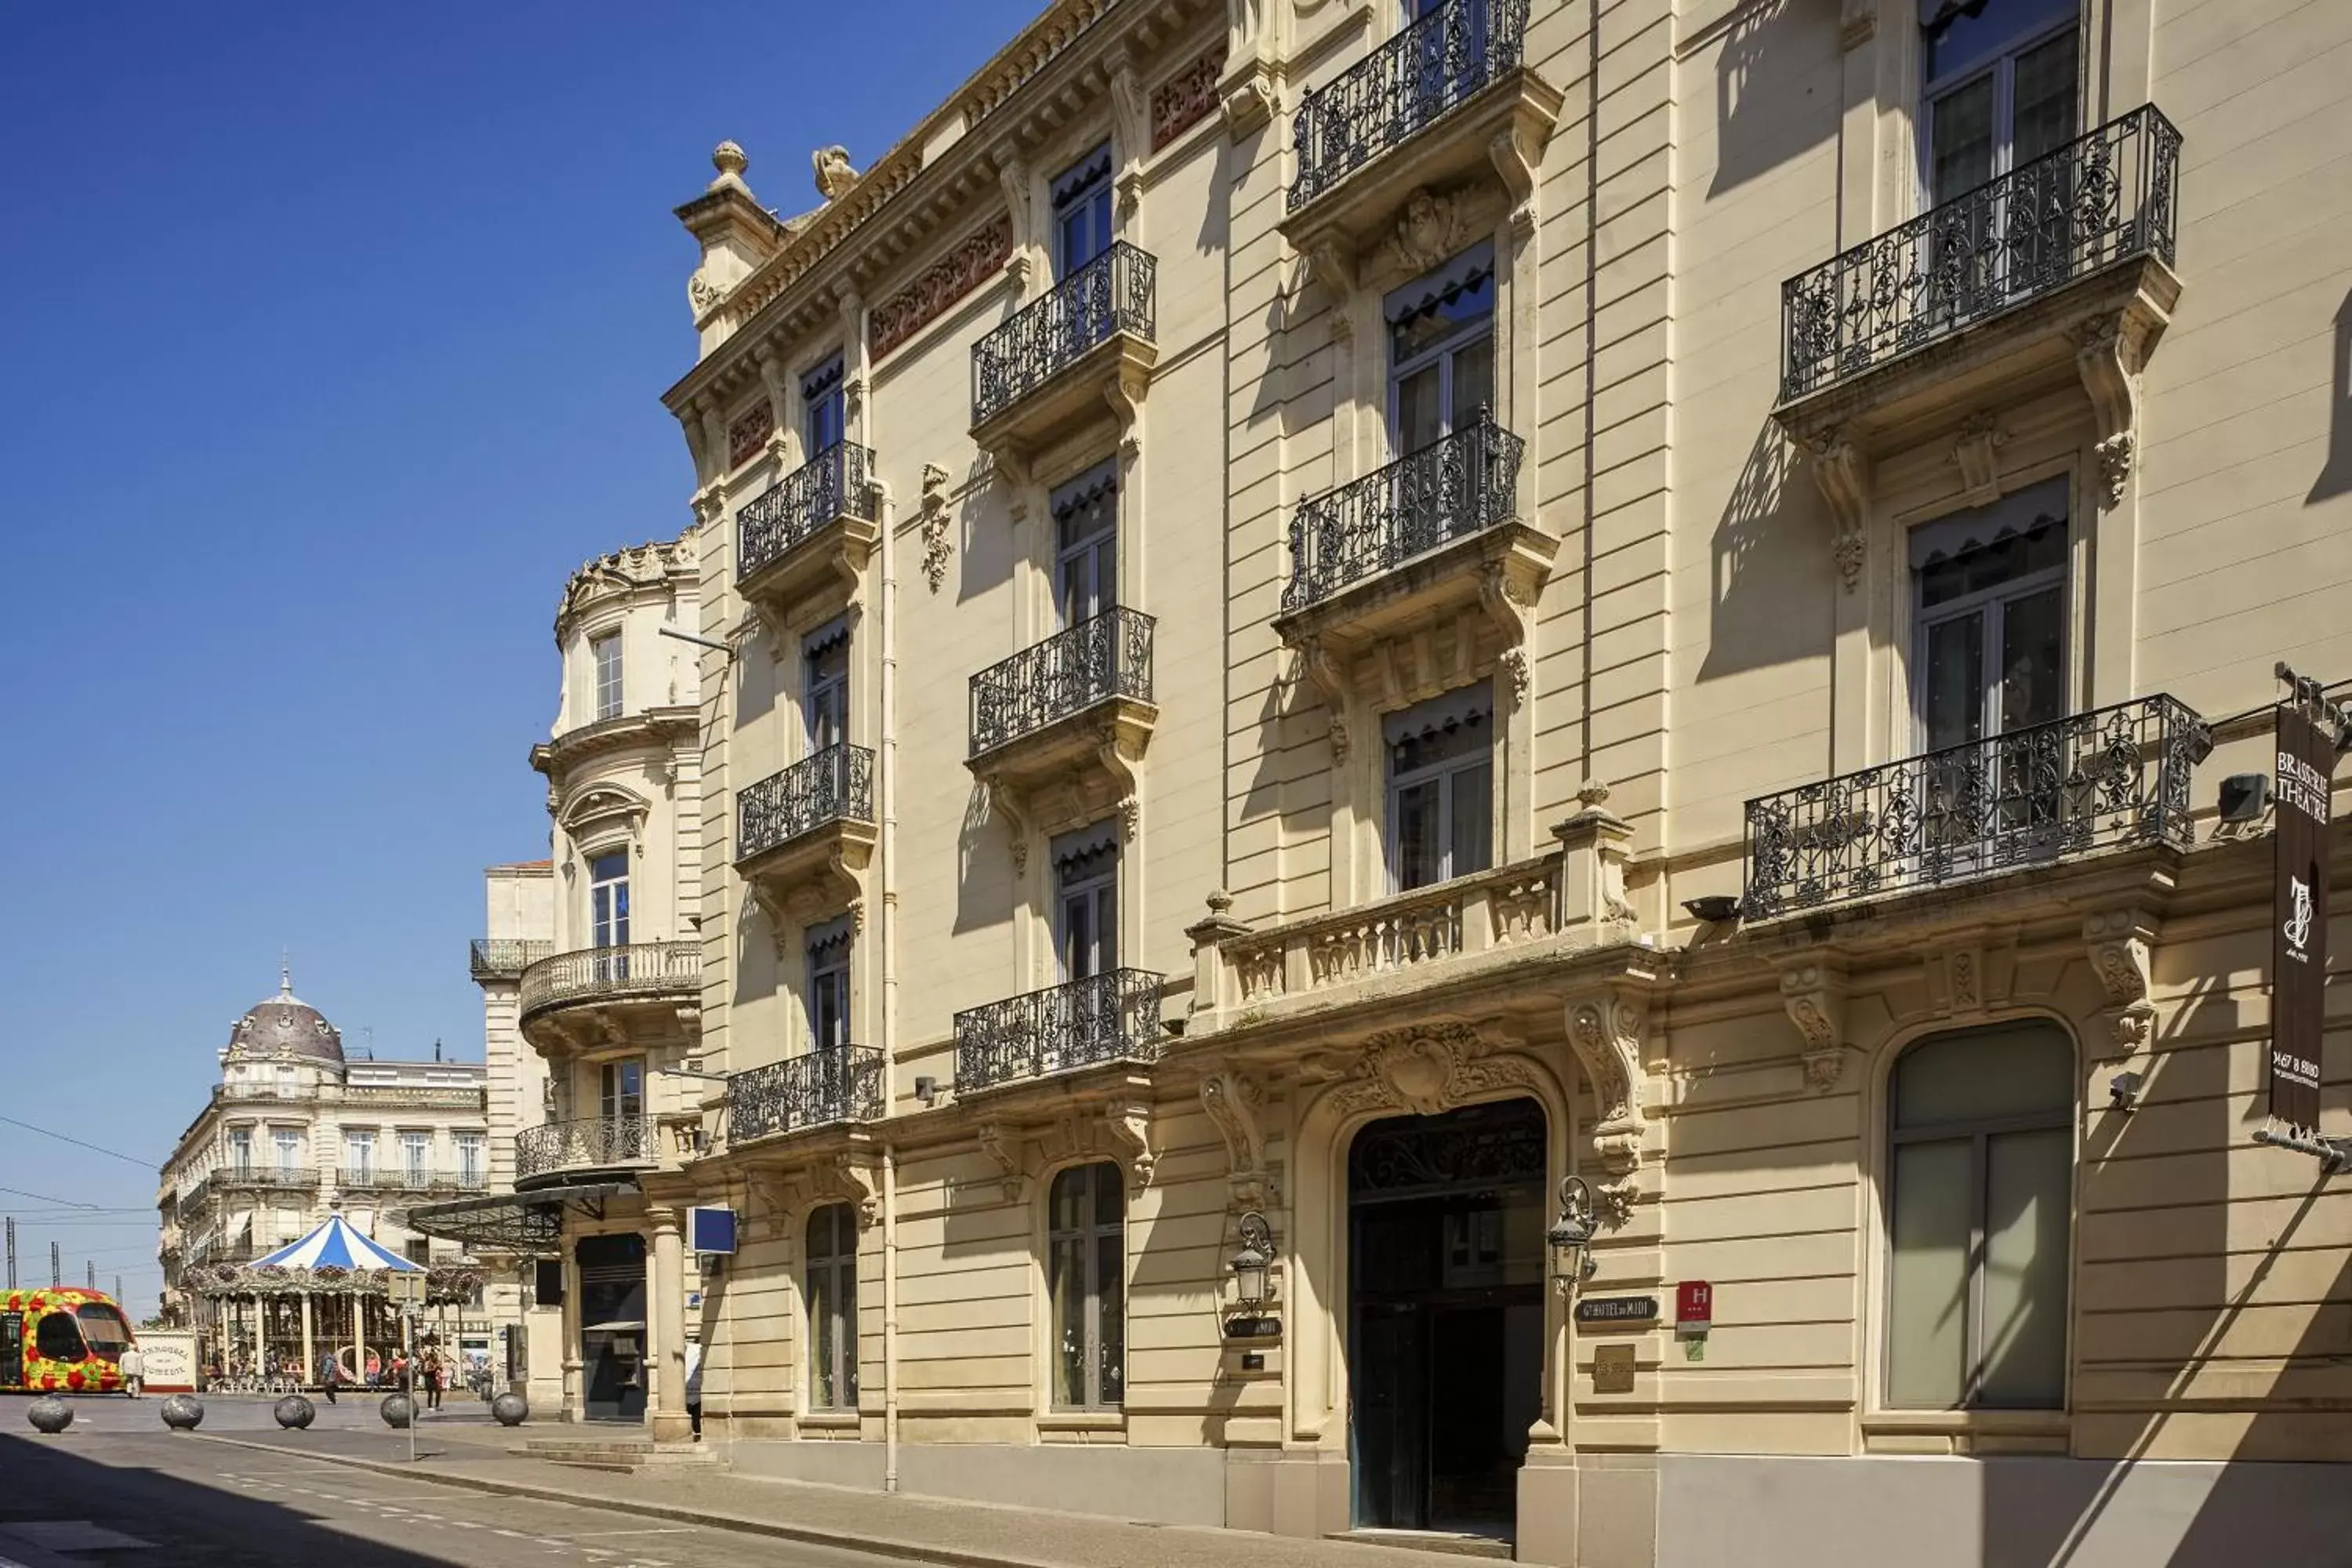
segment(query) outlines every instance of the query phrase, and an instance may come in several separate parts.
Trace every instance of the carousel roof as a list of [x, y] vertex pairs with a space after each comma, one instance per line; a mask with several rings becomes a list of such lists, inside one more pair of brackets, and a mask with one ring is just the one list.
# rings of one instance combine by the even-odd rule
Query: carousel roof
[[312, 1269], [333, 1267], [348, 1270], [376, 1269], [402, 1272], [426, 1272], [425, 1267], [386, 1249], [353, 1227], [338, 1212], [301, 1238], [253, 1261], [251, 1268], [275, 1267]]

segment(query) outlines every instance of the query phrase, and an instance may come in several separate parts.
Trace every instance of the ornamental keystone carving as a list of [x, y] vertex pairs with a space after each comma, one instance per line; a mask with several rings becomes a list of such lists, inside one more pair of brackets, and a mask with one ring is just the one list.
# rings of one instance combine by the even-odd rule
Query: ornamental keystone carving
[[1809, 962], [1784, 966], [1780, 978], [1783, 1006], [1803, 1040], [1802, 1064], [1806, 1084], [1816, 1092], [1824, 1092], [1840, 1081], [1844, 1061], [1844, 1020], [1845, 974], [1841, 967], [1819, 962]]
[[1231, 1069], [1205, 1074], [1199, 1088], [1203, 1109], [1223, 1142], [1227, 1155], [1229, 1205], [1237, 1209], [1260, 1208], [1280, 1202], [1265, 1162], [1264, 1132], [1257, 1117], [1265, 1101], [1265, 1089], [1256, 1079]]
[[1493, 1054], [1494, 1047], [1467, 1024], [1444, 1023], [1384, 1031], [1371, 1036], [1345, 1079], [1331, 1093], [1331, 1104], [1342, 1116], [1381, 1111], [1434, 1115], [1509, 1088], [1533, 1089], [1538, 1081], [1534, 1064], [1523, 1057]]
[[1965, 499], [1971, 505], [1984, 505], [1999, 499], [1998, 450], [2009, 441], [2008, 434], [1999, 429], [1996, 416], [1989, 411], [1972, 415], [1961, 423], [1951, 458], [1960, 473]]
[[2146, 1045], [2152, 1037], [2155, 1009], [2151, 997], [2151, 952], [2159, 930], [2155, 920], [2142, 910], [2124, 909], [2095, 912], [2085, 919], [2083, 932], [2087, 958], [2109, 1001], [2110, 1037], [2116, 1049], [2127, 1054]]
[[1417, 187], [1405, 199], [1386, 245], [1388, 257], [1396, 266], [1410, 274], [1419, 274], [1437, 268], [1460, 250], [1469, 233], [1464, 200], [1454, 193], [1433, 193], [1426, 187]]
[[873, 1157], [857, 1150], [845, 1150], [816, 1163], [797, 1174], [788, 1189], [794, 1208], [841, 1201], [854, 1205], [859, 1229], [871, 1228], [881, 1218], [881, 1207]]

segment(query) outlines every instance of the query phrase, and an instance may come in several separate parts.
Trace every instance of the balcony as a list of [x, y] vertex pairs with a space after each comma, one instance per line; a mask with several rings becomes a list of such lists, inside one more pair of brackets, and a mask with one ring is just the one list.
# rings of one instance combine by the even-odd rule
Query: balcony
[[1120, 605], [1070, 627], [971, 678], [969, 768], [1043, 832], [1092, 822], [1136, 793], [1132, 766], [1141, 759], [1156, 722], [1152, 671], [1154, 617]]
[[514, 1142], [516, 1187], [542, 1186], [590, 1174], [625, 1173], [654, 1166], [658, 1159], [656, 1119], [646, 1114], [594, 1118], [545, 1124], [518, 1131]]
[[856, 599], [863, 571], [878, 538], [877, 489], [871, 450], [845, 440], [830, 446], [738, 510], [736, 575], [739, 590], [748, 602], [774, 613], [787, 614], [796, 605], [828, 593], [845, 603]]
[[1309, 256], [1330, 245], [1353, 254], [1392, 226], [1397, 211], [1414, 189], [1449, 187], [1491, 166], [1516, 207], [1532, 195], [1534, 173], [1561, 107], [1561, 95], [1522, 63], [1529, 0], [1450, 0], [1415, 20], [1333, 81], [1304, 97], [1292, 122], [1297, 169], [1281, 226], [1294, 246]]
[[1019, 995], [954, 1015], [958, 1095], [1106, 1063], [1150, 1063], [1157, 1058], [1161, 1037], [1160, 1001], [1163, 975], [1123, 967], [1075, 982]]
[[454, 1192], [483, 1190], [487, 1185], [487, 1172], [474, 1172], [368, 1166], [341, 1168], [338, 1173], [338, 1184], [346, 1192]]
[[469, 950], [470, 976], [478, 984], [487, 980], [511, 982], [519, 978], [524, 969], [552, 952], [552, 943], [543, 941], [514, 939], [473, 939]]
[[811, 913], [819, 903], [835, 907], [858, 894], [856, 874], [867, 865], [877, 837], [873, 800], [874, 753], [866, 748], [841, 743], [823, 750], [739, 792], [735, 866], [762, 902], [803, 900]]
[[[1360, 479], [1301, 504], [1290, 526], [1291, 573], [1275, 626], [1286, 642], [1345, 657], [1375, 640], [1426, 628], [1463, 609], [1496, 609], [1487, 584], [1497, 577], [1511, 604], [1532, 605], [1548, 579], [1559, 542], [1517, 517], [1517, 482], [1524, 448], [1521, 440], [1484, 417]], [[1515, 611], [1496, 620], [1506, 646], [1516, 646], [1525, 634]]]
[[799, 1057], [729, 1075], [727, 1095], [729, 1139], [734, 1143], [828, 1125], [877, 1121], [885, 1113], [884, 1064], [881, 1051], [861, 1047], [812, 1051]]
[[2174, 270], [2180, 134], [2152, 104], [2135, 110], [1785, 282], [1780, 421], [1799, 439], [1816, 439], [1832, 429], [1866, 453], [1890, 444], [1887, 436], [1977, 405], [1995, 387], [2007, 401], [2091, 372], [2076, 361], [2093, 343], [2119, 342], [2133, 374], [2167, 321], [2180, 288]]
[[531, 964], [520, 977], [519, 1018], [526, 1037], [540, 1049], [580, 1049], [590, 1044], [632, 1042], [642, 1045], [699, 1037], [701, 944], [696, 942], [666, 942], [595, 948], [550, 955]]
[[1086, 416], [1114, 416], [1124, 425], [1141, 397], [1156, 358], [1154, 258], [1125, 241], [1114, 241], [1110, 247], [977, 342], [972, 351], [971, 436], [978, 446], [1019, 468], [1030, 453]]
[[2047, 869], [2067, 857], [2146, 845], [2188, 849], [2193, 839], [2190, 812], [2191, 771], [2211, 750], [2210, 733], [2200, 716], [2167, 695], [2158, 694], [1748, 801], [1743, 914], [1751, 921], [2032, 868]]
[[290, 1192], [313, 1191], [320, 1185], [320, 1173], [313, 1167], [283, 1168], [233, 1164], [215, 1168], [210, 1178], [212, 1186], [217, 1190], [244, 1189]]

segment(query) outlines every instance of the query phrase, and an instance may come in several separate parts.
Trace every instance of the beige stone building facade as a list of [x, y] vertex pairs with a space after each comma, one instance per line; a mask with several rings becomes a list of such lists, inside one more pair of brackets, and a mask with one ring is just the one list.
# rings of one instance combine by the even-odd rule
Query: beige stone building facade
[[[535, 1034], [579, 1137], [562, 1143], [568, 1355], [606, 1355], [620, 1267], [640, 1261], [651, 1430], [680, 1435], [692, 1333], [707, 1422], [747, 1470], [1305, 1535], [1391, 1530], [1486, 1538], [1546, 1564], [2214, 1561], [2339, 1542], [2352, 1208], [2315, 1160], [2260, 1144], [2272, 910], [2266, 821], [2221, 818], [2225, 777], [2266, 773], [2274, 660], [2332, 678], [2352, 649], [2328, 603], [2352, 574], [2351, 11], [2316, 5], [2068, 0], [1060, 0], [866, 170], [820, 152], [814, 211], [773, 216], [732, 143], [688, 205], [699, 362], [667, 395], [695, 457], [700, 674], [671, 756], [700, 763], [670, 937], [697, 942], [698, 998]], [[701, 1072], [641, 1104], [589, 1099], [590, 1076], [635, 1049]], [[733, 1209], [740, 1249], [698, 1270], [682, 1231], [690, 1205]], [[572, 1380], [573, 1414], [636, 1415]], [[2320, 1131], [2345, 1131], [2339, 1067]]]

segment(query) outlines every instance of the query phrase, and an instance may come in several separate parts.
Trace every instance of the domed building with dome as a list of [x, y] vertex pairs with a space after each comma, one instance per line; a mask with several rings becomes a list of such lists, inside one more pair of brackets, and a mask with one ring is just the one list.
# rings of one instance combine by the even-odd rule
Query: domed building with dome
[[[295, 994], [289, 972], [282, 966], [278, 989], [240, 1014], [216, 1054], [218, 1077], [163, 1167], [158, 1195], [163, 1318], [204, 1335], [205, 1356], [225, 1369], [299, 1367], [303, 1382], [315, 1381], [320, 1358], [331, 1350], [356, 1376], [392, 1342], [388, 1310], [381, 1300], [346, 1291], [331, 1302], [297, 1291], [244, 1293], [221, 1289], [236, 1269], [303, 1237], [334, 1214], [394, 1254], [429, 1267], [467, 1262], [457, 1247], [430, 1240], [403, 1224], [410, 1206], [486, 1189], [491, 1178], [485, 1064], [448, 1059], [436, 1044], [430, 1059], [386, 1059], [351, 1047], [324, 1012]], [[459, 1355], [495, 1363], [502, 1354], [496, 1313], [480, 1300], [433, 1308], [427, 1321]]]

